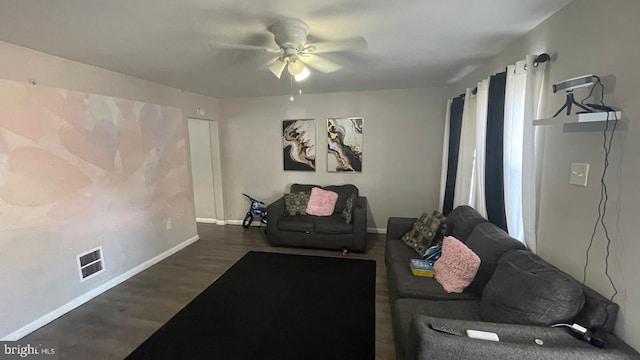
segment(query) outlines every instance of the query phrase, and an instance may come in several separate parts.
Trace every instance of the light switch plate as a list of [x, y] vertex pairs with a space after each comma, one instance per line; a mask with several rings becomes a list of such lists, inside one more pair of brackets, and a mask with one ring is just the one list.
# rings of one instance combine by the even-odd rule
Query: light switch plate
[[569, 183], [574, 185], [583, 186], [587, 187], [587, 180], [588, 176], [589, 164], [587, 163], [572, 163], [571, 166], [570, 180]]

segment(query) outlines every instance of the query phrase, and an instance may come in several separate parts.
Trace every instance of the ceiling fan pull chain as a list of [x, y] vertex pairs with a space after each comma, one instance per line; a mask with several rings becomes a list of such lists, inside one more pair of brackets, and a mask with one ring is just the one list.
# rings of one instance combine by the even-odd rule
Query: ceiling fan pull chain
[[293, 95], [293, 75], [289, 74], [290, 76], [290, 96], [289, 100], [293, 102], [295, 99]]

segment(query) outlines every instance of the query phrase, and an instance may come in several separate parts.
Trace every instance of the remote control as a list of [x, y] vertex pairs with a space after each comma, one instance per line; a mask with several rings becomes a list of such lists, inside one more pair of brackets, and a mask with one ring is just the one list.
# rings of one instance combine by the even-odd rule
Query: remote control
[[462, 332], [459, 330], [447, 327], [442, 325], [436, 324], [430, 324], [430, 326], [433, 330], [444, 333], [452, 335], [462, 336]]
[[479, 339], [491, 341], [499, 341], [499, 338], [497, 334], [492, 332], [488, 332], [468, 329], [466, 333], [469, 338]]

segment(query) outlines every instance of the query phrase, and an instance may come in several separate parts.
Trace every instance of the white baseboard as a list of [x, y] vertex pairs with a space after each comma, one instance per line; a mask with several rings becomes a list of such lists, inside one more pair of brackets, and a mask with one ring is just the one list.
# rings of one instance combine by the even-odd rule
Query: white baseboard
[[367, 232], [369, 233], [380, 234], [385, 234], [387, 233], [387, 229], [385, 228], [367, 228]]
[[217, 219], [207, 218], [200, 218], [196, 217], [196, 222], [200, 223], [204, 223], [217, 224], [218, 222], [218, 220]]
[[96, 297], [106, 291], [112, 288], [161, 261], [197, 241], [200, 237], [196, 235], [187, 240], [124, 273], [75, 298], [67, 303], [4, 337], [0, 341], [16, 341], [34, 331], [63, 315], [78, 307]]
[[[226, 220], [225, 224], [230, 225], [242, 225], [243, 221], [244, 220]], [[257, 226], [255, 227], [263, 226], [263, 227], [267, 225], [263, 224], [261, 226], [261, 224], [259, 220], [254, 220], [251, 225], [252, 226]]]
[[196, 222], [200, 223], [204, 223], [221, 225], [225, 225], [226, 223], [226, 221], [209, 218], [196, 218]]

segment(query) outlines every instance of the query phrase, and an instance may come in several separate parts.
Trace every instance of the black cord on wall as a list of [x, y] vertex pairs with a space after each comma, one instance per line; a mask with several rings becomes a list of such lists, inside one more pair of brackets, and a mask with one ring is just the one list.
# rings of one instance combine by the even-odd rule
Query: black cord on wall
[[[618, 292], [613, 280], [609, 273], [609, 263], [611, 240], [608, 229], [605, 222], [608, 202], [608, 188], [605, 180], [609, 164], [609, 157], [613, 143], [613, 139], [618, 122], [617, 114], [614, 110], [605, 105], [604, 100], [604, 96], [605, 88], [599, 77], [595, 76], [597, 80], [586, 98], [581, 101], [582, 105], [590, 97], [591, 97], [596, 86], [600, 86], [602, 92], [599, 103], [601, 107], [607, 109], [607, 116], [603, 133], [604, 164], [602, 174], [600, 180], [600, 198], [598, 206], [598, 216], [595, 222], [586, 253], [586, 259], [583, 271], [583, 278], [582, 283], [585, 284], [587, 275], [587, 270], [589, 262], [589, 254], [594, 241], [598, 226], [602, 227], [605, 237], [607, 243], [606, 247], [605, 264], [605, 274], [613, 290], [613, 292], [605, 309], [606, 315], [603, 323], [603, 327], [607, 323], [609, 316], [608, 307], [613, 301]], [[613, 111], [614, 117], [613, 125], [610, 134], [607, 134], [610, 122], [609, 111]]]

